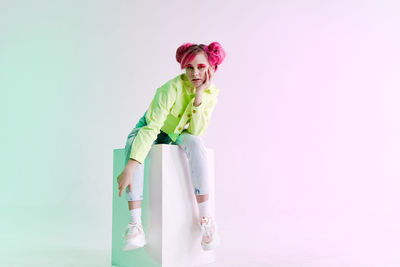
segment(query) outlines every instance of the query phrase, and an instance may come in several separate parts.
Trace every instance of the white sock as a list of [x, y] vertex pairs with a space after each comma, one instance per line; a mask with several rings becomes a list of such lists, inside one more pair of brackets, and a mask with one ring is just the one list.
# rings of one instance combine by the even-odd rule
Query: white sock
[[198, 203], [199, 211], [199, 216], [200, 218], [205, 217], [209, 217], [211, 216], [211, 212], [209, 202], [208, 200], [200, 203]]
[[141, 208], [136, 208], [131, 210], [130, 209], [131, 218], [131, 222], [139, 224], [141, 224]]

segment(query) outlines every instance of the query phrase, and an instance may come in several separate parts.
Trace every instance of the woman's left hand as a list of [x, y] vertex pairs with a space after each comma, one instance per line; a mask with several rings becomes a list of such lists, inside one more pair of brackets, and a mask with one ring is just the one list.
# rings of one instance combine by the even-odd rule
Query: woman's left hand
[[201, 93], [207, 88], [208, 88], [211, 83], [212, 79], [214, 75], [214, 71], [212, 67], [210, 66], [206, 72], [206, 77], [204, 82], [198, 87], [196, 87], [196, 93]]

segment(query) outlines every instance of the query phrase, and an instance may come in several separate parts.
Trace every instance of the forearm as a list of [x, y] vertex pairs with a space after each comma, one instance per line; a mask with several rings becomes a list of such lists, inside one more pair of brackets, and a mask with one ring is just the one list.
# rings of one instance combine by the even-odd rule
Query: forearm
[[128, 162], [125, 167], [125, 170], [123, 170], [130, 173], [134, 173], [133, 172], [140, 163], [137, 160], [130, 158]]
[[[187, 131], [191, 134], [199, 136], [204, 135], [208, 127], [211, 115], [215, 106], [217, 102], [217, 98], [213, 98], [207, 93], [203, 95], [202, 103], [201, 101], [196, 107], [195, 102], [196, 98], [193, 98], [192, 103], [192, 108], [189, 126]], [[201, 96], [197, 97], [198, 98]]]
[[202, 92], [197, 92], [195, 96], [194, 106], [196, 106], [196, 107], [200, 105], [202, 102]]

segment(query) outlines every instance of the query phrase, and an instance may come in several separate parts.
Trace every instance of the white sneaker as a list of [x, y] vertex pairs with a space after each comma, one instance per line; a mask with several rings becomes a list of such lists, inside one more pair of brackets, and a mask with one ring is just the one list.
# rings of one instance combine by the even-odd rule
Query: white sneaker
[[124, 236], [125, 240], [124, 242], [124, 246], [123, 251], [131, 250], [142, 247], [147, 244], [146, 243], [145, 234], [143, 230], [143, 226], [141, 224], [137, 224], [132, 222], [131, 221], [125, 229], [125, 233]]
[[211, 250], [218, 246], [220, 240], [219, 237], [217, 229], [217, 225], [215, 221], [212, 217], [202, 217], [201, 219], [200, 226], [202, 230], [202, 238], [201, 245], [204, 251], [205, 250]]

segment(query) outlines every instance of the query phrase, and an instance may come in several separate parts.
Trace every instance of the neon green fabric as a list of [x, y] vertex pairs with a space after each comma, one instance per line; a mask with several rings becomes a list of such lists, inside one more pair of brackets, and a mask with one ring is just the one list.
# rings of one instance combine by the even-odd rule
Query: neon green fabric
[[217, 98], [219, 94], [219, 89], [213, 84], [206, 88], [202, 95], [202, 102], [198, 107], [194, 106], [195, 94], [195, 89], [185, 73], [183, 73], [170, 80], [156, 90], [156, 93], [146, 113], [146, 119], [147, 125], [142, 127], [139, 131], [132, 144], [130, 158], [134, 159], [143, 164], [144, 161], [154, 141], [161, 130], [169, 135], [174, 142], [186, 126], [189, 133], [197, 136], [201, 136], [205, 134], [209, 124], [211, 116], [217, 102]]

